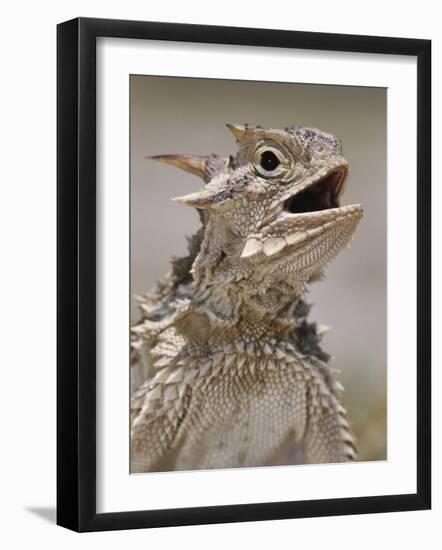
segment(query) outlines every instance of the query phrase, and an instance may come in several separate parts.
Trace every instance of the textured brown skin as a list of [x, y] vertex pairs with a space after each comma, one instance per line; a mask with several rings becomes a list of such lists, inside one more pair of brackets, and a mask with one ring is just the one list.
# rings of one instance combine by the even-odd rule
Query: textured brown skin
[[[141, 319], [132, 329], [132, 377], [136, 386], [132, 399], [131, 471], [136, 472], [182, 469], [226, 468], [291, 463], [341, 462], [354, 459], [355, 447], [341, 398], [341, 388], [319, 344], [322, 329], [306, 321], [309, 308], [302, 299], [306, 284], [321, 277], [325, 265], [349, 242], [362, 215], [362, 208], [357, 205], [291, 213], [288, 206], [290, 197], [299, 198], [307, 188], [309, 201], [330, 200], [324, 190], [331, 189], [340, 196], [348, 168], [339, 140], [321, 131], [302, 127], [277, 130], [246, 126], [229, 126], [240, 147], [235, 157], [168, 155], [153, 157], [199, 176], [207, 183], [202, 190], [175, 200], [199, 210], [203, 228], [189, 240], [189, 257], [173, 261], [171, 273], [151, 292], [140, 298]], [[278, 160], [277, 168], [263, 169], [263, 154], [270, 151]]]

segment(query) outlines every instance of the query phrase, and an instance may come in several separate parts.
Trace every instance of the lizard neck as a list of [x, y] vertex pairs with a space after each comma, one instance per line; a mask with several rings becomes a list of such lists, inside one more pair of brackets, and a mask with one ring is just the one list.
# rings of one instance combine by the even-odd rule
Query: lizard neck
[[195, 311], [204, 312], [207, 317], [209, 325], [213, 326], [214, 330], [218, 330], [220, 325], [228, 326], [243, 334], [250, 332], [264, 334], [269, 332], [273, 333], [279, 331], [285, 332], [296, 327], [295, 309], [300, 299], [300, 295], [289, 295], [282, 293], [277, 289], [267, 289], [264, 293], [253, 291], [239, 283], [209, 286], [203, 289], [196, 289], [193, 298]]
[[206, 225], [199, 252], [194, 261], [191, 272], [193, 277], [191, 296], [196, 311], [205, 313], [214, 330], [219, 330], [219, 325], [228, 325], [243, 334], [249, 332], [265, 334], [271, 332], [292, 330], [296, 326], [295, 309], [304, 291], [305, 281], [301, 280], [288, 285], [283, 276], [279, 279], [264, 270], [257, 270], [252, 263], [246, 262], [240, 258], [247, 236], [232, 232], [229, 226], [218, 219], [209, 221]]

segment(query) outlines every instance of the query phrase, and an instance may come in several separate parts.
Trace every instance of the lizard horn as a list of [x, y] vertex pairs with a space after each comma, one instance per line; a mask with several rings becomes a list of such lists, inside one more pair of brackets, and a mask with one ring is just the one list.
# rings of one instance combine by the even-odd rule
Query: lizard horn
[[227, 127], [232, 133], [235, 137], [238, 142], [242, 141], [245, 135], [247, 130], [247, 126], [241, 125], [235, 125], [227, 123], [226, 125]]
[[210, 208], [213, 202], [214, 197], [214, 193], [206, 190], [191, 193], [183, 196], [172, 198], [172, 200], [181, 204], [195, 208], [205, 209]]
[[178, 168], [195, 175], [205, 180], [207, 176], [206, 169], [206, 163], [209, 158], [205, 156], [189, 155], [167, 154], [163, 155], [146, 156], [145, 159], [151, 159], [175, 166]]

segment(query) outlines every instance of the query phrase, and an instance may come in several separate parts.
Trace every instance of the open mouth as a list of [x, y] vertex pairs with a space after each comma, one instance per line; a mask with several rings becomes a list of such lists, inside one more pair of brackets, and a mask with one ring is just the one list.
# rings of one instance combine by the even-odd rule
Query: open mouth
[[347, 175], [347, 168], [342, 165], [304, 190], [288, 198], [284, 204], [284, 211], [292, 214], [314, 212], [326, 210], [335, 208], [339, 208], [339, 197], [343, 189], [343, 185]]

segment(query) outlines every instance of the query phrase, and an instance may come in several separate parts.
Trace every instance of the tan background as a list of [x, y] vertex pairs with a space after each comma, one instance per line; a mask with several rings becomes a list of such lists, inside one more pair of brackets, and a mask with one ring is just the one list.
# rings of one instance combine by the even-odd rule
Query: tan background
[[[131, 295], [147, 291], [169, 267], [170, 256], [186, 254], [185, 235], [191, 234], [200, 226], [196, 212], [172, 202], [169, 198], [198, 189], [202, 185], [198, 179], [174, 168], [144, 159], [145, 155], [167, 153], [184, 153], [205, 154], [213, 152], [225, 155], [234, 153], [236, 148], [233, 137], [225, 127], [225, 122], [259, 124], [265, 127], [282, 128], [293, 123], [316, 127], [334, 134], [343, 140], [345, 155], [351, 166], [351, 173], [342, 204], [357, 202], [364, 204], [365, 213], [350, 250], [342, 252], [328, 268], [326, 280], [312, 285], [308, 299], [314, 306], [309, 318], [334, 326], [324, 339], [324, 348], [335, 357], [335, 366], [342, 370], [341, 378], [346, 388], [345, 399], [357, 438], [361, 459], [386, 459], [386, 89], [370, 88], [158, 77], [131, 76]], [[137, 317], [136, 308], [132, 307], [132, 319]]]

